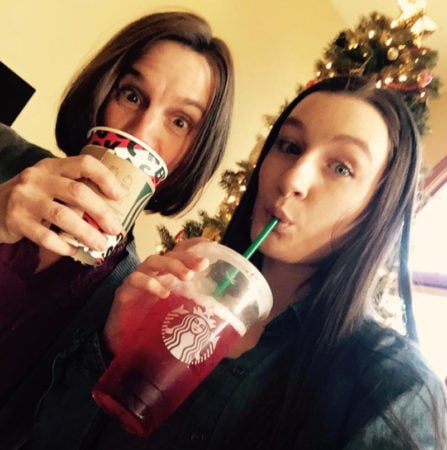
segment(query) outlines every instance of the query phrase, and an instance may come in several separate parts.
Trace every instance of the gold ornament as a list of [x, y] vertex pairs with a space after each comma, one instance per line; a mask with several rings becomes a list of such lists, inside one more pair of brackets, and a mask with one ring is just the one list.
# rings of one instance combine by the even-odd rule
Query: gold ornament
[[389, 61], [393, 61], [397, 60], [398, 56], [399, 56], [399, 52], [397, 48], [395, 47], [390, 47], [387, 52], [387, 57]]
[[241, 171], [240, 171], [236, 173], [236, 179], [238, 184], [240, 185], [244, 183], [245, 181], [245, 172]]
[[216, 227], [212, 225], [208, 225], [204, 227], [202, 235], [204, 238], [209, 239], [215, 241], [219, 241], [221, 236], [220, 235], [220, 230]]

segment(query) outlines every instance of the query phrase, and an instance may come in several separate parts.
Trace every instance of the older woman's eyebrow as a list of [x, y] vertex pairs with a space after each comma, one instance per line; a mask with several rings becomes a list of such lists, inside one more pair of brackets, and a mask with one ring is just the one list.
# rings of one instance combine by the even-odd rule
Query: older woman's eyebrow
[[[178, 100], [186, 105], [194, 106], [204, 115], [207, 110], [207, 105], [201, 103], [190, 97], [179, 97]], [[121, 79], [127, 75], [131, 75], [135, 77], [138, 81], [144, 82], [145, 78], [143, 74], [136, 69], [136, 68], [132, 66], [126, 70], [120, 78]]]

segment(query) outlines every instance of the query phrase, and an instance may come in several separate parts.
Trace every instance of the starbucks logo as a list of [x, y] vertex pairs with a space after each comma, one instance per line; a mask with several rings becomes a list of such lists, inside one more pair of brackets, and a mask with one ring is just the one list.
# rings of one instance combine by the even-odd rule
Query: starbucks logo
[[195, 365], [204, 361], [212, 355], [219, 337], [215, 333], [216, 327], [216, 320], [213, 319], [208, 311], [196, 304], [190, 311], [183, 304], [181, 306], [167, 314], [162, 325], [162, 338], [165, 345], [172, 355], [179, 360], [189, 365]]

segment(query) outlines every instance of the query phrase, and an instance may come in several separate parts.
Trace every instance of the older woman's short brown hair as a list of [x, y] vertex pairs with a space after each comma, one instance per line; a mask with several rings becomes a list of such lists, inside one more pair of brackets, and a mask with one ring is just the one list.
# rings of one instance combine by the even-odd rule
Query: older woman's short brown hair
[[85, 144], [88, 130], [92, 127], [101, 124], [103, 107], [119, 79], [146, 50], [160, 40], [171, 40], [185, 45], [204, 56], [207, 60], [213, 73], [215, 89], [209, 109], [191, 149], [168, 177], [159, 187], [147, 206], [148, 210], [166, 215], [174, 215], [185, 209], [203, 188], [217, 168], [222, 158], [228, 137], [233, 106], [234, 88], [234, 79], [232, 58], [226, 45], [221, 39], [213, 37], [209, 24], [202, 18], [194, 14], [181, 12], [165, 12], [145, 16], [129, 24], [114, 36], [81, 71], [69, 87], [59, 109], [56, 126], [56, 137], [58, 145], [68, 155], [77, 155]]

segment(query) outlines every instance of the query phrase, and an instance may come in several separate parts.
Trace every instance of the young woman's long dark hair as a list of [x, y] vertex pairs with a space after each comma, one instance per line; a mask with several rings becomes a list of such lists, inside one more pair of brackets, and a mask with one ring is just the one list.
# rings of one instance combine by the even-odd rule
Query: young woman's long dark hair
[[204, 56], [208, 62], [213, 73], [214, 89], [211, 103], [205, 114], [202, 125], [191, 149], [179, 164], [159, 187], [149, 203], [146, 209], [168, 216], [177, 214], [189, 206], [209, 180], [221, 161], [228, 138], [234, 99], [234, 74], [232, 59], [227, 45], [221, 40], [213, 36], [209, 25], [203, 18], [191, 13], [173, 11], [147, 15], [131, 23], [113, 36], [82, 70], [69, 87], [61, 103], [56, 124], [56, 137], [59, 147], [68, 155], [77, 155], [85, 144], [88, 130], [94, 126], [103, 125], [101, 116], [104, 105], [122, 76], [128, 72], [134, 62], [138, 59], [152, 46], [161, 40], [171, 40], [182, 44]]
[[[418, 134], [410, 113], [398, 95], [391, 90], [381, 89], [361, 78], [336, 77], [319, 82], [301, 93], [283, 112], [277, 120], [267, 138], [244, 196], [229, 225], [222, 242], [242, 253], [250, 243], [250, 218], [257, 192], [259, 170], [266, 155], [271, 148], [285, 119], [301, 100], [314, 92], [334, 92], [355, 97], [367, 102], [379, 112], [387, 125], [390, 145], [388, 162], [372, 200], [347, 234], [335, 243], [333, 252], [319, 263], [311, 284], [313, 288], [306, 305], [306, 312], [299, 338], [299, 346], [291, 357], [289, 370], [289, 384], [282, 390], [283, 401], [275, 405], [268, 405], [268, 395], [263, 403], [268, 423], [264, 426], [257, 421], [255, 434], [261, 433], [262, 448], [282, 448], [279, 443], [283, 442], [286, 448], [292, 441], [301, 442], [301, 448], [314, 448], [310, 444], [319, 430], [305, 428], [318, 413], [315, 406], [320, 395], [318, 381], [322, 374], [327, 372], [334, 357], [342, 348], [348, 337], [364, 323], [367, 307], [377, 271], [386, 258], [391, 249], [399, 247], [399, 285], [405, 301], [410, 336], [415, 337], [414, 323], [412, 319], [410, 279], [407, 264], [409, 235], [421, 159]], [[409, 448], [415, 448], [410, 437], [404, 431], [402, 435]], [[258, 266], [262, 267], [262, 255], [256, 254], [254, 260]], [[273, 418], [271, 411], [273, 407], [277, 409]], [[284, 382], [277, 379], [279, 385], [284, 387]]]
[[[400, 274], [399, 283], [403, 292], [411, 292], [408, 286], [410, 282], [407, 264], [410, 224], [413, 214], [413, 204], [416, 193], [421, 160], [418, 134], [409, 111], [395, 92], [384, 89], [378, 89], [365, 79], [348, 77], [336, 77], [324, 80], [304, 91], [286, 107], [274, 125], [265, 142], [246, 192], [226, 231], [223, 242], [241, 252], [250, 242], [250, 217], [257, 191], [259, 168], [273, 144], [284, 121], [297, 104], [307, 96], [316, 91], [337, 92], [363, 99], [378, 110], [387, 124], [390, 144], [388, 163], [381, 181], [374, 196], [365, 212], [357, 220], [353, 228], [341, 243], [337, 243], [335, 251], [319, 265], [318, 275], [319, 281], [318, 296], [324, 304], [327, 316], [324, 331], [326, 338], [321, 338], [325, 343], [336, 342], [354, 328], [358, 320], [363, 317], [367, 295], [378, 269], [391, 249], [396, 247], [396, 240], [400, 251]], [[409, 313], [407, 317], [412, 318], [411, 299], [407, 297]], [[413, 323], [409, 323], [410, 335], [415, 333]], [[312, 303], [317, 310], [318, 301], [314, 299]]]

